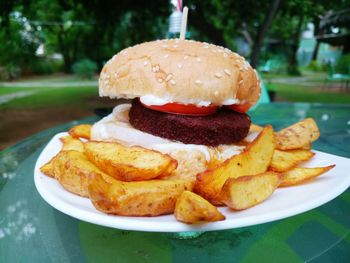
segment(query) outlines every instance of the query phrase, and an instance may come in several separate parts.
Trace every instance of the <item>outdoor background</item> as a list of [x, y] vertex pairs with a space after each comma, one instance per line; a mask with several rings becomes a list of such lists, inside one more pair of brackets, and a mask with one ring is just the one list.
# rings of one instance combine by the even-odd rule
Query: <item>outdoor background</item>
[[[113, 0], [1, 0], [0, 5], [0, 150], [34, 133], [61, 123], [93, 115], [95, 108], [113, 106], [116, 101], [98, 98], [97, 85], [98, 73], [106, 61], [123, 48], [146, 41], [177, 36], [174, 24], [180, 16], [175, 7], [179, 1], [154, 0], [150, 1]], [[249, 0], [187, 0], [183, 4], [189, 6], [188, 31], [187, 38], [209, 42], [227, 47], [246, 57], [253, 67], [257, 68], [271, 97], [275, 101], [337, 103], [350, 104], [350, 0], [267, 0], [263, 1]]]

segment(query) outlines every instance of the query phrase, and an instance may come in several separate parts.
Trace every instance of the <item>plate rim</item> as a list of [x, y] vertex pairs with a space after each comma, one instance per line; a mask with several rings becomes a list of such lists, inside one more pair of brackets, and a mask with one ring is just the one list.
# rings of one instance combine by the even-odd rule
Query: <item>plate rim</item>
[[[151, 232], [176, 232], [199, 231], [213, 231], [238, 228], [262, 224], [290, 217], [309, 211], [326, 203], [332, 200], [344, 192], [350, 185], [350, 175], [332, 191], [328, 192], [324, 195], [322, 195], [315, 199], [309, 200], [297, 207], [288, 208], [281, 211], [279, 210], [273, 211], [267, 214], [253, 216], [249, 216], [243, 223], [241, 217], [236, 223], [229, 219], [222, 221], [189, 225], [175, 220], [171, 222], [160, 223], [154, 228], [155, 221], [143, 221], [141, 220], [150, 217], [130, 217], [106, 214], [99, 211], [94, 207], [95, 211], [92, 215], [90, 211], [87, 211], [80, 207], [78, 207], [80, 213], [76, 213], [77, 207], [58, 198], [50, 193], [48, 189], [44, 187], [42, 180], [55, 180], [60, 187], [68, 194], [78, 198], [86, 199], [86, 198], [75, 195], [64, 189], [56, 180], [45, 175], [39, 169], [42, 164], [43, 156], [53, 142], [59, 137], [67, 135], [67, 132], [62, 132], [54, 135], [41, 152], [36, 161], [34, 172], [34, 180], [35, 186], [41, 197], [51, 206], [57, 210], [74, 218], [91, 223], [118, 229]], [[350, 159], [316, 150], [311, 151], [328, 155], [350, 161]], [[137, 224], [137, 222], [142, 222], [142, 224]], [[170, 215], [158, 216], [165, 217]], [[53, 153], [52, 157], [57, 154]]]

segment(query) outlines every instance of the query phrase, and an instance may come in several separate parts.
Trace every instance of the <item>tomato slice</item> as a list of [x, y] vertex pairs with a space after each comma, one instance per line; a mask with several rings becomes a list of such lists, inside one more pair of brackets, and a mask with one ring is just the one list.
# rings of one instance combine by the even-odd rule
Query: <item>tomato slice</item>
[[249, 103], [245, 103], [243, 104], [239, 104], [227, 105], [227, 107], [233, 110], [241, 113], [245, 113], [250, 109], [252, 105]]
[[215, 113], [218, 109], [219, 107], [214, 105], [204, 106], [199, 106], [192, 104], [169, 103], [168, 103], [167, 104], [161, 105], [147, 105], [143, 104], [145, 107], [158, 111], [169, 113], [185, 115], [200, 116], [204, 116], [209, 115]]

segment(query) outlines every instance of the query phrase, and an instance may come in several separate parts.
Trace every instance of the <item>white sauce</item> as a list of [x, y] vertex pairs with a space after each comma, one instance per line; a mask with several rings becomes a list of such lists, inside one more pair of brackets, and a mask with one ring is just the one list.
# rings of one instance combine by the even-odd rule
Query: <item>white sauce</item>
[[[140, 97], [140, 101], [144, 104], [150, 106], [154, 105], [159, 106], [164, 105], [168, 103], [171, 103], [176, 102], [173, 99], [169, 98], [163, 98], [157, 97], [153, 95], [146, 95]], [[194, 104], [198, 106], [208, 106], [212, 103], [209, 101], [203, 101], [191, 99], [184, 102], [182, 103], [187, 104]], [[237, 104], [240, 102], [239, 100], [235, 98], [230, 98], [232, 99], [228, 99], [222, 102], [222, 105], [228, 105]]]
[[[159, 151], [163, 153], [169, 153], [176, 150], [195, 151], [202, 152], [208, 162], [210, 161], [210, 153], [208, 147], [204, 145], [186, 144], [169, 140], [143, 132], [132, 127], [129, 121], [128, 113], [131, 106], [130, 104], [122, 104], [115, 107], [112, 113], [93, 125], [91, 132], [91, 139], [99, 141], [117, 141], [126, 145], [131, 146], [135, 145]], [[228, 150], [223, 152], [225, 159], [240, 153], [244, 149], [239, 146], [230, 146]]]

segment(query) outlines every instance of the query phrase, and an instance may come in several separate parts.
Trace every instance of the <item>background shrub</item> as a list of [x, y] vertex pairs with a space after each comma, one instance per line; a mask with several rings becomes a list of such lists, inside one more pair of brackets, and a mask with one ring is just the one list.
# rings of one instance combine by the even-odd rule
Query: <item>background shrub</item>
[[85, 59], [77, 61], [73, 64], [72, 69], [73, 73], [80, 77], [80, 78], [89, 79], [90, 79], [96, 74], [98, 67], [96, 63], [89, 59]]

